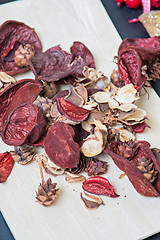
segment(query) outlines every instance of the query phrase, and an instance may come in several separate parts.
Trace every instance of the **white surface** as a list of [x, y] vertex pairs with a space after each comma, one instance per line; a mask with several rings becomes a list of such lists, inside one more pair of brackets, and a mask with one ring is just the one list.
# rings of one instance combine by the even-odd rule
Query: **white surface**
[[[64, 179], [63, 175], [52, 180], [57, 182], [60, 189], [60, 194], [53, 206], [46, 208], [35, 202], [35, 190], [37, 190], [40, 182], [40, 177], [39, 170], [35, 163], [25, 166], [15, 165], [11, 174], [6, 183], [0, 185], [0, 204], [1, 210], [16, 240], [26, 240], [30, 239], [39, 240], [54, 240], [61, 239], [66, 240], [71, 239], [82, 240], [95, 240], [99, 239], [104, 240], [108, 239], [115, 240], [134, 240], [143, 238], [160, 231], [160, 198], [147, 198], [140, 195], [136, 192], [126, 176], [120, 180], [119, 177], [122, 172], [114, 165], [110, 157], [105, 154], [100, 158], [106, 159], [109, 164], [109, 171], [104, 175], [110, 182], [114, 186], [115, 190], [121, 197], [113, 199], [108, 197], [102, 197], [106, 205], [94, 211], [90, 211], [85, 208], [79, 194], [82, 190], [81, 183], [67, 183]], [[121, 41], [120, 37], [111, 22], [104, 8], [99, 0], [30, 0], [24, 0], [24, 1], [7, 4], [0, 6], [0, 24], [7, 20], [11, 19], [21, 21], [34, 28], [35, 28], [42, 42], [44, 51], [53, 46], [60, 44], [64, 50], [68, 50], [74, 41], [82, 41], [91, 51], [95, 57], [97, 69], [103, 71], [108, 77], [116, 66], [113, 62], [113, 58], [117, 54], [117, 50]], [[143, 96], [138, 104], [144, 109], [148, 111], [151, 129], [146, 129], [144, 134], [138, 135], [139, 139], [147, 140], [151, 143], [152, 147], [160, 147], [159, 133], [160, 125], [160, 100], [156, 94], [152, 89], [148, 89], [150, 97], [148, 101], [147, 95]], [[1, 142], [0, 147], [2, 153], [10, 148]], [[20, 76], [19, 74], [18, 79], [25, 77], [34, 77], [31, 72]], [[49, 176], [45, 175], [46, 180]]]

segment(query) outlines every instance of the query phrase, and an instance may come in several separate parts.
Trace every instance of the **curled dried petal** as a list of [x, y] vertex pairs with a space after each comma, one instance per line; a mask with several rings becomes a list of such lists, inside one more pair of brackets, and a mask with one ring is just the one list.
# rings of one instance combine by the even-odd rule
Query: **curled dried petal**
[[93, 210], [97, 209], [100, 205], [105, 205], [102, 199], [98, 196], [93, 195], [89, 194], [84, 191], [85, 192], [80, 193], [81, 198], [84, 204], [87, 209]]

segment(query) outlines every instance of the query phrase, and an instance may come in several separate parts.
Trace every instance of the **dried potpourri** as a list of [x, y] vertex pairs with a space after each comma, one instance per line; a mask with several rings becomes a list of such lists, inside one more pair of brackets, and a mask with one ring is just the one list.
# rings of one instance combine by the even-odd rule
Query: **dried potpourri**
[[86, 208], [90, 210], [94, 210], [96, 209], [101, 205], [105, 205], [105, 204], [102, 199], [98, 196], [92, 195], [93, 194], [88, 194], [88, 193], [84, 191], [85, 192], [80, 193], [81, 198]]
[[0, 72], [0, 92], [1, 92], [10, 85], [16, 82], [17, 80], [4, 72]]
[[25, 143], [34, 143], [40, 139], [43, 135], [44, 134], [47, 122], [42, 112], [38, 107], [31, 103], [26, 103], [20, 105], [12, 111], [10, 115], [9, 115], [6, 123], [3, 127], [2, 135], [2, 139], [6, 144], [10, 145], [17, 146], [21, 145]]
[[47, 179], [47, 181], [44, 180], [44, 177], [42, 167], [42, 163], [45, 158], [46, 158], [45, 155], [41, 154], [36, 154], [34, 157], [35, 160], [38, 164], [40, 171], [40, 172], [42, 183], [41, 182], [38, 188], [38, 192], [36, 192], [36, 198], [37, 202], [41, 204], [46, 207], [47, 207], [54, 203], [55, 200], [58, 194], [59, 189], [56, 188], [57, 184], [58, 183], [52, 183], [52, 182], [51, 178]]
[[42, 46], [39, 38], [34, 29], [28, 26], [21, 22], [10, 20], [5, 22], [0, 26], [0, 71], [3, 71], [11, 75], [15, 75], [16, 74], [25, 72], [29, 70], [30, 69], [28, 59], [33, 55], [38, 52], [42, 52]]
[[57, 103], [57, 107], [60, 113], [64, 114], [67, 118], [73, 121], [79, 122], [83, 121], [88, 117], [89, 113], [89, 111], [83, 108], [79, 107], [78, 107], [70, 102], [65, 100], [65, 99], [61, 97], [56, 99]]
[[106, 178], [99, 176], [93, 176], [95, 177], [91, 177], [84, 181], [82, 187], [84, 190], [93, 194], [100, 195], [104, 195], [109, 197], [116, 198], [120, 196], [116, 194], [113, 187]]
[[124, 39], [119, 47], [118, 52], [118, 68], [121, 79], [125, 82], [123, 83], [127, 84], [132, 83], [136, 89], [140, 90], [144, 85], [147, 79], [142, 70], [143, 67], [146, 66], [149, 68], [151, 63], [160, 57], [160, 37], [151, 37], [153, 38], [149, 38], [141, 39], [140, 38], [134, 39]]
[[151, 197], [155, 196], [156, 197], [160, 195], [160, 163], [151, 151], [149, 143], [145, 141], [133, 141], [125, 142], [123, 143], [119, 141], [120, 142], [116, 142], [108, 144], [105, 149], [104, 152], [110, 155], [115, 163], [121, 170], [125, 172], [134, 187], [138, 193], [144, 196]]
[[6, 152], [2, 153], [0, 153], [0, 183], [2, 183], [6, 181], [11, 172], [13, 167], [14, 161], [11, 154], [12, 153]]
[[72, 47], [71, 48], [71, 53], [68, 53], [60, 48], [60, 46], [56, 46], [49, 49], [46, 52], [40, 53], [35, 54], [34, 56], [30, 58], [30, 65], [36, 79], [38, 79], [50, 82], [59, 80], [69, 76], [73, 76], [77, 77], [82, 76], [82, 71], [84, 67], [84, 66], [88, 65], [94, 67], [95, 67], [94, 59], [92, 54], [89, 50], [83, 43], [79, 42], [74, 42]]
[[10, 85], [6, 88], [0, 93], [0, 103], [1, 101], [0, 110], [0, 133], [2, 130], [3, 126], [6, 122], [8, 118], [8, 117], [13, 110], [21, 104], [25, 103], [26, 102], [30, 102], [34, 101], [42, 89], [42, 87], [40, 83], [32, 79], [22, 79], [22, 80], [15, 82], [15, 83]]
[[73, 128], [67, 124], [59, 122], [56, 122], [49, 128], [44, 142], [44, 146], [45, 150], [51, 161], [63, 169], [68, 168], [72, 168], [77, 166], [80, 159], [80, 149], [78, 145], [73, 139], [75, 135]]

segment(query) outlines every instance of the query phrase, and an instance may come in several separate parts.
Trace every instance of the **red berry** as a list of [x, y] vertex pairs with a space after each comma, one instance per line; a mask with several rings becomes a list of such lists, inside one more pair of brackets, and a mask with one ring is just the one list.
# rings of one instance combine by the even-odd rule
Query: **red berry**
[[151, 3], [152, 6], [156, 8], [159, 8], [160, 6], [160, 0], [152, 0]]
[[124, 0], [116, 0], [116, 2], [118, 6], [119, 8], [123, 2], [124, 4]]
[[141, 2], [141, 0], [126, 0], [126, 5], [130, 8], [138, 8]]

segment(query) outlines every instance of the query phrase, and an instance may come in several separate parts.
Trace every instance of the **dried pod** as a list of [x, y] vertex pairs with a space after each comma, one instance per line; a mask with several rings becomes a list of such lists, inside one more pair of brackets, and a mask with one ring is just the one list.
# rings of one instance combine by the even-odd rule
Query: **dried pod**
[[9, 116], [5, 125], [4, 126], [2, 133], [2, 139], [6, 144], [15, 146], [19, 146], [25, 143], [33, 143], [37, 141], [41, 138], [44, 133], [46, 126], [47, 123], [42, 112], [38, 107], [31, 103], [26, 103], [19, 106], [13, 110]]
[[45, 139], [44, 144], [45, 150], [47, 154], [51, 161], [63, 169], [68, 168], [76, 167], [79, 161], [80, 157], [80, 149], [78, 145], [73, 139], [75, 134], [73, 128], [70, 126], [64, 123], [58, 122], [56, 122], [49, 128]]
[[62, 97], [60, 98], [55, 99], [57, 100], [57, 107], [60, 113], [65, 115], [65, 117], [73, 121], [78, 122], [84, 121], [88, 116], [89, 115], [89, 111], [81, 107], [79, 107], [67, 101], [63, 98]]
[[6, 152], [2, 153], [0, 153], [0, 183], [2, 183], [6, 181], [11, 172], [13, 167], [14, 161], [11, 154], [12, 153]]
[[117, 87], [123, 87], [125, 84], [123, 80], [121, 78], [118, 70], [114, 70], [112, 73], [110, 79], [111, 77], [111, 82]]
[[14, 151], [10, 151], [10, 152], [12, 155], [14, 161], [22, 165], [25, 165], [31, 162], [32, 161], [35, 154], [35, 152], [34, 147], [30, 146], [32, 147], [29, 147], [22, 149], [18, 147], [16, 147], [15, 146]]
[[105, 205], [102, 199], [98, 196], [93, 195], [89, 194], [84, 191], [85, 192], [80, 193], [81, 198], [84, 203], [86, 208], [91, 210], [95, 210], [96, 209], [101, 205]]
[[71, 183], [72, 182], [82, 182], [86, 180], [86, 178], [82, 175], [74, 174], [69, 172], [65, 172], [66, 178], [65, 176], [65, 180]]
[[57, 183], [52, 183], [51, 178], [50, 178], [45, 182], [41, 182], [43, 183], [39, 185], [38, 192], [36, 192], [36, 196], [37, 202], [41, 204], [46, 207], [47, 207], [54, 203], [56, 197], [57, 197], [59, 189], [56, 189], [56, 187]]
[[89, 177], [85, 182], [84, 181], [82, 187], [84, 190], [93, 194], [100, 195], [104, 195], [109, 197], [116, 198], [120, 196], [116, 194], [113, 187], [106, 178], [99, 176]]
[[[149, 147], [150, 145], [148, 142], [144, 141], [131, 141], [133, 142], [123, 143], [117, 142], [108, 144], [104, 152], [110, 155], [115, 163], [120, 169], [121, 170], [125, 172], [134, 187], [138, 193], [144, 196], [151, 197], [155, 197], [160, 195], [160, 163], [156, 158]], [[145, 163], [146, 164], [148, 169], [146, 173], [147, 173], [146, 177], [138, 168], [144, 169], [144, 168]], [[134, 152], [132, 147], [134, 143], [135, 147]], [[154, 181], [152, 184], [150, 181], [150, 179]], [[144, 161], [145, 157], [147, 159]]]
[[70, 76], [81, 76], [82, 74], [83, 67], [87, 65], [93, 65], [94, 61], [93, 56], [85, 45], [79, 42], [75, 42], [71, 48], [71, 53], [68, 53], [64, 51], [58, 46], [53, 47], [47, 50], [46, 52], [42, 53], [38, 53], [33, 56], [30, 60], [30, 65], [32, 70], [35, 75], [35, 78], [50, 82], [55, 81], [57, 81], [63, 78]]
[[108, 163], [97, 159], [93, 157], [89, 158], [87, 158], [86, 161], [86, 166], [85, 171], [88, 175], [89, 176], [94, 176], [103, 174], [107, 172], [108, 170]]
[[19, 81], [18, 81], [11, 85], [7, 87], [4, 91], [0, 93], [0, 100], [1, 104], [0, 109], [0, 130], [2, 130], [2, 127], [6, 122], [10, 114], [15, 108], [24, 103], [31, 102], [33, 102], [42, 89], [42, 88], [41, 84], [36, 81], [32, 79], [23, 79]]
[[145, 83], [147, 79], [146, 78], [142, 73], [141, 70], [144, 65], [149, 64], [148, 61], [153, 60], [159, 57], [160, 53], [160, 38], [158, 37], [151, 37], [153, 38], [148, 38], [140, 39], [142, 38], [128, 39], [129, 38], [124, 39], [119, 47], [118, 52], [118, 67], [121, 78], [124, 80], [125, 84], [127, 84], [132, 83], [137, 90], [140, 90]]
[[34, 49], [35, 52], [41, 52], [42, 48], [42, 46], [40, 40], [37, 35], [34, 29], [28, 26], [21, 22], [10, 20], [3, 23], [0, 28], [0, 44], [1, 48], [0, 53], [0, 71], [3, 71], [11, 75], [15, 75], [16, 74], [25, 72], [29, 70], [29, 66], [23, 66], [25, 67], [17, 66], [17, 65], [14, 60], [14, 55], [19, 46], [24, 46], [27, 44], [31, 45]]
[[76, 41], [75, 41], [71, 47], [70, 50], [74, 57], [74, 58], [80, 56], [81, 56], [85, 63], [85, 66], [87, 66], [91, 68], [95, 68], [95, 63], [94, 58], [91, 52], [82, 42]]

